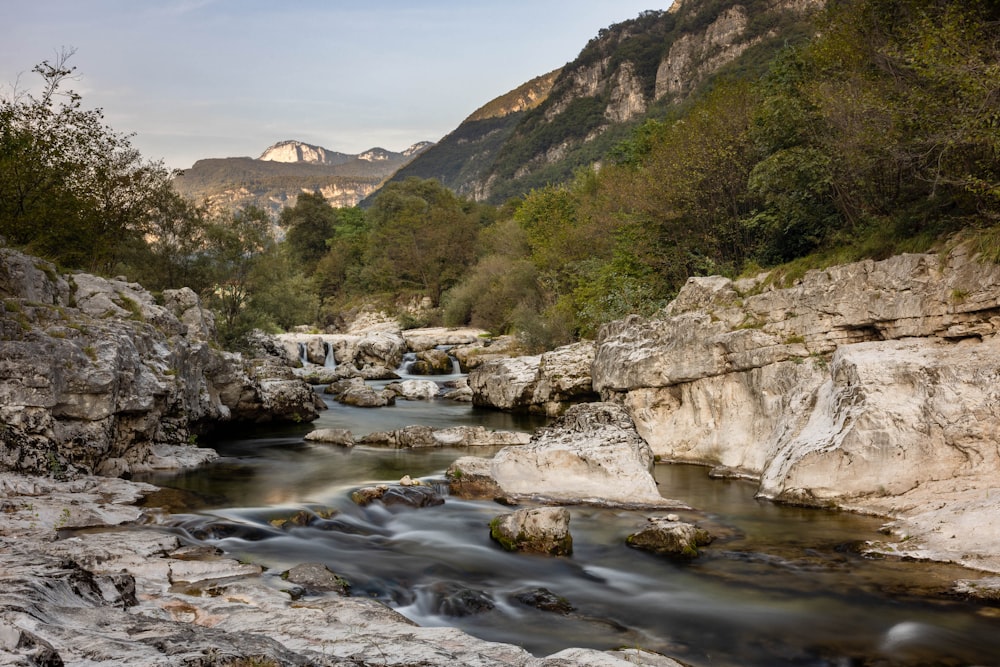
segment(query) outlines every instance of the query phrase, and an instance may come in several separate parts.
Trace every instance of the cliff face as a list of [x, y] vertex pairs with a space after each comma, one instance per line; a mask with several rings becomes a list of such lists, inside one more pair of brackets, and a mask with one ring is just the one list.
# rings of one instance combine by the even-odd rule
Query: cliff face
[[[921, 527], [923, 543], [939, 550], [966, 550], [949, 556], [970, 566], [1000, 567], [966, 541], [950, 543], [925, 513], [949, 507], [970, 523], [978, 518], [990, 526], [997, 508], [987, 493], [1000, 467], [1000, 266], [975, 261], [962, 246], [947, 255], [906, 255], [879, 262], [870, 261], [811, 272], [790, 288], [776, 290], [762, 279], [733, 282], [723, 278], [692, 278], [659, 320], [633, 318], [607, 325], [598, 337], [593, 382], [604, 398], [622, 402], [632, 415], [642, 436], [662, 459], [713, 465], [723, 472], [756, 478], [761, 496], [796, 503], [855, 507], [905, 517], [904, 533]], [[1000, 526], [995, 527], [983, 539], [1000, 539]]]
[[318, 191], [335, 207], [352, 207], [377, 189], [384, 180], [432, 145], [428, 142], [420, 142], [399, 153], [376, 147], [355, 155], [331, 151], [322, 147], [292, 140], [279, 142], [266, 149], [259, 158], [217, 158], [200, 160], [174, 180], [174, 188], [183, 195], [200, 202], [205, 200], [212, 209], [235, 209], [254, 204], [277, 215], [284, 207], [294, 205], [299, 193]]
[[711, 76], [755, 47], [777, 49], [796, 31], [804, 31], [803, 19], [823, 4], [823, 0], [751, 0], [715, 2], [691, 0], [674, 3], [669, 11], [649, 11], [632, 20], [605, 28], [569, 64], [545, 77], [545, 95], [525, 96], [522, 104], [512, 104], [518, 98], [513, 92], [486, 105], [484, 109], [510, 108], [509, 114], [476, 112], [437, 146], [400, 171], [393, 179], [412, 175], [437, 178], [461, 194], [498, 203], [548, 183], [568, 179], [576, 167], [590, 164], [626, 136], [629, 127], [653, 113], [662, 115], [670, 106], [682, 102]]
[[293, 376], [289, 367], [275, 361], [249, 360], [213, 349], [214, 322], [210, 313], [202, 309], [195, 294], [189, 289], [165, 291], [163, 306], [137, 284], [83, 274], [59, 275], [51, 264], [13, 251], [0, 249], [0, 470], [61, 476], [84, 473], [114, 475], [156, 468], [182, 467], [211, 458], [215, 453], [190, 446], [197, 434], [222, 421], [312, 420], [317, 415], [311, 388]]
[[488, 176], [488, 170], [500, 149], [526, 113], [545, 102], [560, 71], [556, 70], [532, 80], [482, 106], [467, 117], [460, 126], [397, 171], [388, 181], [404, 180], [410, 177], [437, 180], [461, 195], [484, 200], [482, 183]]

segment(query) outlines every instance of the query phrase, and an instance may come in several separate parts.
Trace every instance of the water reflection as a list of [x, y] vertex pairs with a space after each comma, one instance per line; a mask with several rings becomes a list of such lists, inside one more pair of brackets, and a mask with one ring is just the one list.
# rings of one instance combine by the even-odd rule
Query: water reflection
[[[359, 434], [418, 423], [440, 426], [487, 421], [492, 428], [530, 428], [507, 415], [474, 413], [466, 404], [401, 402], [394, 408], [366, 410], [335, 405], [316, 425], [266, 431], [216, 443], [225, 458], [217, 464], [173, 478], [152, 480], [192, 492], [174, 529], [191, 539], [212, 542], [233, 554], [262, 563], [277, 573], [303, 561], [322, 562], [351, 581], [353, 594], [380, 598], [422, 625], [454, 625], [483, 638], [520, 644], [541, 656], [569, 646], [597, 647], [638, 646], [667, 653], [693, 665], [949, 665], [998, 664], [1000, 623], [975, 607], [939, 596], [951, 580], [969, 573], [948, 567], [865, 559], [854, 548], [859, 541], [879, 538], [877, 519], [841, 513], [781, 506], [755, 500], [749, 482], [709, 480], [704, 469], [688, 466], [657, 466], [656, 474], [662, 493], [699, 509], [681, 515], [710, 529], [718, 539], [692, 563], [678, 563], [624, 546], [625, 537], [646, 521], [644, 513], [583, 507], [571, 507], [572, 558], [550, 558], [506, 553], [488, 538], [488, 521], [507, 509], [493, 503], [448, 498], [444, 505], [416, 510], [354, 505], [348, 494], [360, 485], [397, 480], [407, 474], [433, 482], [457, 456], [492, 452], [446, 449], [413, 451], [331, 447], [304, 443], [301, 436], [313, 427], [350, 428]], [[270, 522], [305, 507], [335, 509], [335, 517], [312, 524], [277, 527]], [[566, 600], [572, 612], [545, 611], [522, 603], [543, 589]]]

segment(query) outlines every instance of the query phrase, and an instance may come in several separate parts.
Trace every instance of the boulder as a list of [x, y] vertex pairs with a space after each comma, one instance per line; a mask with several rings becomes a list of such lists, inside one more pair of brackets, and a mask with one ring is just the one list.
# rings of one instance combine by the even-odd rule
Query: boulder
[[483, 340], [489, 333], [481, 329], [465, 327], [456, 328], [434, 327], [407, 329], [401, 332], [408, 348], [415, 352], [419, 352], [441, 346], [469, 345]]
[[514, 512], [498, 516], [490, 522], [490, 536], [506, 550], [558, 556], [569, 556], [572, 552], [572, 537], [569, 531], [570, 512], [562, 507], [522, 508]]
[[354, 446], [355, 442], [354, 438], [350, 430], [346, 429], [340, 429], [328, 428], [326, 429], [317, 429], [305, 435], [304, 440], [311, 442], [316, 442], [328, 444], [333, 444], [348, 447]]
[[714, 540], [708, 532], [692, 524], [680, 521], [672, 517], [651, 517], [641, 529], [625, 538], [629, 546], [659, 554], [684, 559], [696, 558], [699, 554], [698, 547], [710, 544]]
[[311, 594], [330, 592], [334, 592], [341, 595], [348, 595], [350, 591], [350, 586], [349, 582], [329, 569], [326, 565], [319, 563], [301, 563], [281, 573], [281, 579], [302, 587], [306, 593]]
[[528, 444], [530, 437], [527, 433], [507, 431], [493, 431], [481, 426], [460, 426], [436, 429], [431, 427], [417, 425], [386, 432], [373, 432], [364, 436], [359, 440], [360, 444], [401, 448], [507, 446]]
[[407, 400], [430, 400], [437, 396], [441, 389], [438, 384], [430, 380], [419, 380], [411, 379], [398, 382], [393, 382], [386, 386], [387, 389], [396, 393], [396, 395]]
[[354, 383], [344, 391], [336, 396], [338, 402], [357, 407], [364, 407], [368, 408], [377, 407], [384, 407], [395, 403], [396, 394], [393, 391], [386, 389], [376, 391], [375, 389], [361, 382], [360, 384]]
[[475, 405], [510, 411], [518, 411], [558, 416], [574, 403], [593, 401], [598, 398], [592, 387], [591, 370], [595, 349], [592, 342], [581, 342], [559, 348], [541, 355], [494, 360], [483, 364], [470, 371], [468, 381]]
[[490, 338], [481, 338], [474, 342], [457, 345], [449, 349], [449, 353], [458, 361], [463, 372], [468, 372], [487, 362], [519, 356], [523, 355], [523, 344], [516, 336], [506, 335]]
[[469, 385], [466, 377], [462, 377], [445, 383], [445, 390], [441, 397], [444, 399], [459, 402], [473, 402], [473, 393]]
[[456, 497], [471, 499], [494, 499], [503, 497], [505, 494], [492, 474], [492, 459], [487, 458], [466, 456], [458, 459], [450, 465], [445, 474], [449, 483], [449, 493]]
[[491, 465], [492, 476], [507, 495], [540, 497], [561, 502], [606, 504], [610, 505], [665, 506], [672, 503], [661, 496], [652, 475], [653, 455], [649, 447], [639, 436], [627, 412], [620, 406], [608, 403], [593, 403], [574, 406], [551, 426], [536, 431], [528, 445], [504, 448], [495, 455]]
[[453, 373], [453, 363], [452, 359], [447, 352], [439, 349], [431, 349], [422, 351], [416, 353], [416, 359], [408, 366], [407, 371], [412, 374], [417, 375], [445, 375]]

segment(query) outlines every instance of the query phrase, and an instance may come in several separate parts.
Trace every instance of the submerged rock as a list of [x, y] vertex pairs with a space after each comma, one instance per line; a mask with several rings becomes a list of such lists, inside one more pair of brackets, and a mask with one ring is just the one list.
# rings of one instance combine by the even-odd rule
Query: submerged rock
[[495, 608], [495, 604], [488, 594], [482, 591], [467, 588], [448, 582], [438, 582], [427, 588], [427, 592], [433, 597], [432, 607], [435, 611], [443, 616], [460, 617], [468, 616], [487, 612]]
[[490, 536], [506, 550], [560, 556], [570, 555], [572, 551], [572, 537], [569, 531], [570, 512], [562, 507], [523, 508], [514, 512], [497, 516], [490, 524]]
[[515, 592], [511, 598], [522, 604], [536, 608], [543, 611], [552, 612], [565, 615], [575, 611], [575, 607], [565, 598], [556, 594], [544, 587], [529, 589]]

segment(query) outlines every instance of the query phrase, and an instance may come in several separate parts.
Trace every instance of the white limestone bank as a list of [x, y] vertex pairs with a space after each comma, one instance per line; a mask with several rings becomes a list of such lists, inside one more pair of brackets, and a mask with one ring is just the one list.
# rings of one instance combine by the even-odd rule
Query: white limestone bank
[[653, 453], [665, 460], [706, 464], [759, 480], [759, 495], [777, 500], [874, 512], [894, 517], [893, 531], [911, 539], [884, 548], [908, 555], [954, 561], [975, 568], [1000, 572], [1000, 493], [990, 493], [1000, 471], [1000, 266], [979, 262], [962, 246], [946, 255], [914, 254], [809, 272], [792, 287], [781, 289], [768, 285], [765, 278], [733, 282], [723, 278], [692, 278], [658, 320], [631, 318], [609, 324], [599, 333], [592, 382], [604, 399], [624, 404]]

